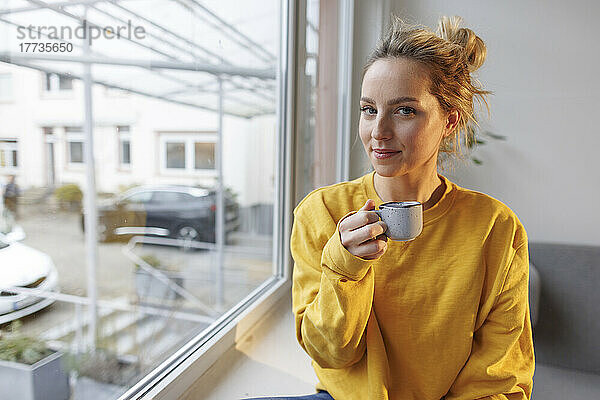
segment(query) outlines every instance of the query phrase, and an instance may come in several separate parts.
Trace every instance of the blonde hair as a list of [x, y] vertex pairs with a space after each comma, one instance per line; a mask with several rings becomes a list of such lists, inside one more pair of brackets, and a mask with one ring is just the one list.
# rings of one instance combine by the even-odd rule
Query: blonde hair
[[373, 63], [380, 59], [397, 58], [405, 58], [421, 63], [429, 69], [430, 93], [436, 97], [443, 111], [458, 110], [460, 115], [458, 124], [454, 134], [443, 139], [440, 145], [438, 156], [438, 166], [451, 154], [460, 159], [465, 159], [461, 146], [461, 136], [469, 149], [475, 141], [475, 129], [478, 125], [474, 109], [474, 99], [485, 105], [489, 115], [489, 106], [485, 97], [493, 92], [484, 90], [477, 79], [470, 77], [472, 73], [482, 66], [485, 60], [487, 51], [484, 42], [471, 29], [461, 28], [462, 18], [457, 16], [439, 18], [437, 34], [424, 27], [409, 24], [396, 16], [392, 16], [392, 22], [389, 29], [370, 54], [363, 70], [363, 76]]

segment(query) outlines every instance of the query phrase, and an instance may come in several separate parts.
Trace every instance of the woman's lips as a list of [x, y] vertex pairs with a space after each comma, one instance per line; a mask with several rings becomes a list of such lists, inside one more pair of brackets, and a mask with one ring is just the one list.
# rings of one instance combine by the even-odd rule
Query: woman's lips
[[373, 153], [375, 158], [380, 159], [386, 159], [394, 156], [400, 153], [401, 153], [401, 151], [397, 151], [380, 149], [373, 149]]

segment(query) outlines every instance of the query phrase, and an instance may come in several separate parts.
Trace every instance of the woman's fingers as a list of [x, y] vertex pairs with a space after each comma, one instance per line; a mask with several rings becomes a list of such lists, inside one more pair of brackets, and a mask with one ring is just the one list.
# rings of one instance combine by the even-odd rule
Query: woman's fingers
[[387, 249], [387, 238], [384, 234], [387, 229], [385, 222], [379, 220], [379, 216], [373, 211], [375, 204], [371, 198], [354, 214], [350, 215], [342, 220], [339, 225], [340, 236], [342, 244], [350, 253], [356, 256], [367, 259], [374, 259], [380, 257]]
[[377, 253], [372, 255], [361, 256], [361, 258], [363, 258], [369, 260], [374, 260], [380, 257], [385, 253], [387, 249], [385, 248], [383, 249]]
[[381, 235], [385, 232], [386, 226], [383, 220], [368, 224], [349, 233], [353, 236], [353, 241], [359, 244], [372, 240]]
[[385, 252], [387, 248], [387, 241], [372, 239], [374, 240], [355, 246], [352, 253], [358, 257], [367, 258], [377, 258]]
[[379, 219], [378, 215], [374, 212], [368, 212], [374, 208], [374, 204], [372, 200], [368, 200], [362, 208], [354, 214], [348, 216], [341, 221], [339, 227], [340, 231], [351, 231], [362, 227], [365, 225], [378, 221]]

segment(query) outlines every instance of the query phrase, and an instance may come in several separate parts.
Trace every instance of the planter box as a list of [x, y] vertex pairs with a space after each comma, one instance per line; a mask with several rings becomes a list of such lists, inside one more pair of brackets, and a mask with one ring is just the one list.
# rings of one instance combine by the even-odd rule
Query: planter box
[[18, 363], [0, 360], [0, 398], [5, 399], [34, 400], [68, 400], [70, 396], [70, 390], [68, 378], [62, 366], [62, 353], [56, 352], [32, 365]]
[[[136, 291], [140, 301], [149, 301], [172, 300], [180, 298], [182, 297], [165, 283], [143, 269], [139, 269], [135, 271], [135, 281]], [[178, 273], [160, 271], [174, 283], [182, 287], [183, 287], [184, 278]]]

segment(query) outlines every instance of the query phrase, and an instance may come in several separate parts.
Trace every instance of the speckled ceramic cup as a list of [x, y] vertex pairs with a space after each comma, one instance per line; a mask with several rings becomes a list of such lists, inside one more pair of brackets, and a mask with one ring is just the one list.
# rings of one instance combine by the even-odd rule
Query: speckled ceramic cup
[[382, 221], [386, 223], [387, 227], [385, 234], [389, 239], [397, 241], [409, 241], [414, 239], [422, 232], [423, 222], [423, 218], [422, 203], [415, 201], [408, 201], [404, 202], [390, 202], [384, 203], [379, 206], [379, 210], [372, 210], [379, 216]]

